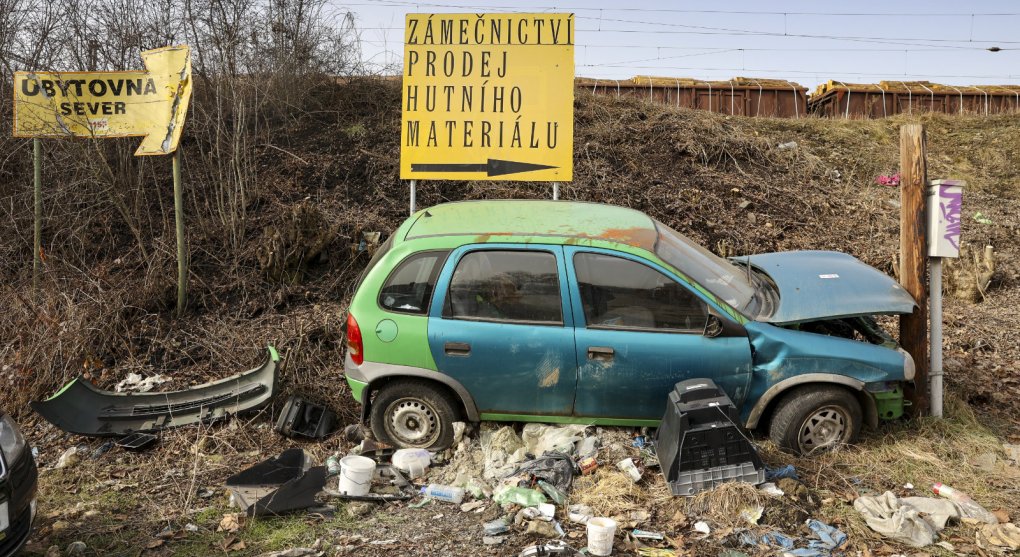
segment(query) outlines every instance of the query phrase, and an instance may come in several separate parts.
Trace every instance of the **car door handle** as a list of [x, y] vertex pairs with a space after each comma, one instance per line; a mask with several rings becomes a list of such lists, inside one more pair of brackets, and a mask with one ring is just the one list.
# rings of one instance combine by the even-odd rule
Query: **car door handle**
[[444, 346], [444, 350], [447, 355], [456, 356], [465, 356], [469, 355], [471, 349], [470, 344], [461, 342], [447, 342]]
[[609, 360], [613, 359], [615, 352], [612, 347], [607, 347], [591, 346], [587, 348], [588, 358], [596, 360]]

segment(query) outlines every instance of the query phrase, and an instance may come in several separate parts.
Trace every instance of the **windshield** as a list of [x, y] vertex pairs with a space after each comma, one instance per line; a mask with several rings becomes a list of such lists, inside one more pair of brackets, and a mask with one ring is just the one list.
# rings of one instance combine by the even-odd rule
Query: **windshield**
[[662, 223], [655, 221], [658, 237], [654, 252], [665, 261], [688, 276], [694, 281], [731, 306], [746, 313], [755, 297], [755, 288], [749, 280], [747, 271], [714, 254]]

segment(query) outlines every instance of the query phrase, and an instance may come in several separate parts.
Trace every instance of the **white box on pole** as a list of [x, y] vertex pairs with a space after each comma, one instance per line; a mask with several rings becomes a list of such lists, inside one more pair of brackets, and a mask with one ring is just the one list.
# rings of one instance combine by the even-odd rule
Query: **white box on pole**
[[927, 192], [928, 234], [928, 253], [929, 257], [954, 258], [959, 257], [959, 249], [961, 237], [962, 211], [962, 192], [965, 182], [961, 180], [933, 180], [930, 185]]

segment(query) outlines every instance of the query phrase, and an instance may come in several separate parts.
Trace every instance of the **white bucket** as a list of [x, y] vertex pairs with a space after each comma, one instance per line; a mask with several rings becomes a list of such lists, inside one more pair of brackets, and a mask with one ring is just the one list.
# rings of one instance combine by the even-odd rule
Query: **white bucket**
[[369, 493], [376, 465], [372, 459], [361, 456], [353, 455], [344, 457], [340, 461], [340, 476], [338, 489], [340, 493], [356, 496], [365, 495]]
[[603, 517], [592, 517], [587, 522], [587, 536], [588, 540], [587, 547], [590, 554], [596, 556], [608, 556], [612, 554], [615, 533], [617, 526], [616, 521], [612, 519]]
[[424, 476], [431, 462], [431, 455], [426, 449], [399, 449], [393, 454], [392, 459], [393, 466], [409, 475], [411, 480]]

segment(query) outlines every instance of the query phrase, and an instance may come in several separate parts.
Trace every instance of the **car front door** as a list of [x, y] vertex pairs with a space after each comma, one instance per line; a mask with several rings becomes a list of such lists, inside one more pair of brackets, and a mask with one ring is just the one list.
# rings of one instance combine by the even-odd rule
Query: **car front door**
[[569, 416], [572, 410], [577, 368], [575, 354], [573, 320], [569, 307], [562, 247], [506, 244], [488, 244], [461, 247], [451, 253], [437, 283], [428, 326], [429, 347], [439, 370], [460, 382], [470, 393], [485, 419], [525, 415]]
[[[589, 248], [569, 247], [565, 249], [574, 320], [578, 367], [578, 382], [573, 412], [574, 416], [652, 420], [662, 419], [667, 397], [677, 382], [692, 378], [710, 378], [723, 388], [738, 407], [746, 396], [751, 369], [751, 347], [743, 327], [713, 309], [707, 300], [664, 268], [629, 254]], [[710, 318], [713, 323], [711, 336], [704, 333]]]

